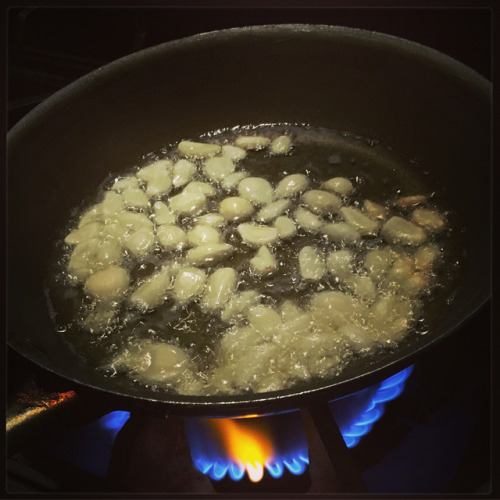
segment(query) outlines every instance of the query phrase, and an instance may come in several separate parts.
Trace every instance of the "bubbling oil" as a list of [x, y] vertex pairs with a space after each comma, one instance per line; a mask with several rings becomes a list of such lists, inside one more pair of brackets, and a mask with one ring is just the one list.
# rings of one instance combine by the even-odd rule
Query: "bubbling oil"
[[[244, 315], [228, 322], [221, 319], [218, 312], [206, 314], [197, 299], [180, 305], [168, 292], [160, 305], [144, 311], [132, 306], [126, 298], [165, 264], [182, 267], [186, 249], [167, 250], [156, 241], [153, 251], [139, 258], [125, 251], [121, 265], [130, 277], [129, 293], [111, 307], [102, 305], [87, 294], [82, 283], [75, 282], [67, 268], [73, 248], [59, 242], [49, 294], [56, 328], [76, 349], [88, 364], [101, 370], [104, 376], [128, 378], [155, 391], [179, 392], [187, 394], [204, 394], [258, 392], [283, 389], [311, 379], [333, 377], [351, 365], [366, 363], [382, 349], [395, 349], [402, 340], [375, 343], [360, 352], [339, 338], [332, 344], [329, 352], [320, 351], [315, 362], [326, 369], [305, 368], [300, 374], [286, 372], [286, 363], [300, 365], [304, 357], [279, 340], [276, 344], [279, 348], [268, 365], [274, 367], [259, 382], [257, 374], [238, 384], [230, 379], [239, 368], [223, 357], [235, 354], [221, 351], [221, 342], [230, 330], [246, 328], [248, 320]], [[256, 134], [271, 138], [285, 134], [291, 137], [293, 146], [289, 153], [278, 155], [267, 150], [247, 151], [246, 157], [238, 162], [238, 170], [244, 170], [252, 176], [267, 179], [274, 188], [285, 175], [300, 173], [307, 176], [310, 189], [319, 189], [323, 182], [334, 177], [348, 178], [354, 186], [354, 192], [343, 198], [343, 202], [355, 208], [362, 208], [364, 200], [368, 199], [385, 207], [393, 207], [395, 200], [404, 195], [424, 194], [427, 206], [440, 206], [439, 186], [431, 184], [418, 166], [376, 142], [353, 134], [304, 125], [276, 124], [259, 126], [239, 127], [208, 133], [196, 139], [201, 142], [231, 145], [238, 136]], [[347, 246], [330, 241], [324, 234], [299, 228], [295, 237], [279, 240], [271, 246], [278, 265], [276, 272], [263, 276], [254, 272], [247, 263], [257, 250], [243, 241], [237, 230], [239, 222], [226, 221], [222, 241], [235, 246], [232, 255], [218, 264], [203, 268], [208, 276], [221, 267], [232, 267], [238, 274], [236, 293], [251, 290], [258, 292], [260, 304], [278, 311], [285, 301], [291, 301], [306, 309], [312, 298], [324, 291], [338, 291], [351, 296], [353, 291], [334, 275], [326, 273], [319, 280], [304, 280], [296, 257], [304, 246], [315, 246], [323, 256]], [[428, 240], [439, 248], [439, 261], [430, 274], [429, 284], [412, 302], [412, 314], [409, 318], [405, 339], [425, 334], [427, 329], [427, 307], [437, 295], [444, 297], [453, 286], [456, 272], [456, 262], [448, 247], [451, 232], [449, 228], [438, 234], [430, 234]], [[153, 343], [165, 343], [178, 347], [188, 355], [192, 376], [187, 387], [185, 372], [165, 383], [146, 381], [140, 376], [144, 359], [140, 353]], [[97, 190], [96, 203], [100, 202], [116, 180], [134, 174], [142, 167], [154, 161], [165, 159], [175, 162], [181, 158], [174, 143], [143, 156], [143, 163], [117, 175], [109, 176]], [[366, 275], [364, 261], [368, 252], [386, 245], [381, 235], [364, 236], [359, 243], [348, 247], [353, 256], [353, 274]], [[224, 197], [237, 196], [237, 189], [223, 190], [215, 182], [216, 195], [208, 198], [203, 213], [215, 213]], [[186, 232], [196, 225], [196, 216], [182, 216], [176, 222]], [[191, 159], [197, 166], [193, 181], [210, 182], [202, 173], [202, 159]], [[84, 207], [68, 224], [66, 234], [76, 227], [80, 216], [92, 207]], [[340, 221], [338, 213], [327, 213], [322, 216], [325, 223]], [[182, 186], [155, 200], [167, 201], [183, 190]], [[154, 219], [150, 201], [148, 208], [131, 210]], [[128, 352], [129, 369], [115, 361]], [[250, 349], [261, 349], [271, 342], [248, 344]], [[412, 256], [413, 249], [399, 248], [400, 255]], [[388, 290], [378, 287], [378, 299], [388, 294]], [[406, 208], [396, 211], [392, 208], [394, 214], [405, 215]], [[326, 362], [335, 350], [336, 361]], [[275, 372], [277, 381], [267, 380]], [[295, 196], [293, 206], [301, 204]], [[282, 215], [291, 216], [291, 209]]]

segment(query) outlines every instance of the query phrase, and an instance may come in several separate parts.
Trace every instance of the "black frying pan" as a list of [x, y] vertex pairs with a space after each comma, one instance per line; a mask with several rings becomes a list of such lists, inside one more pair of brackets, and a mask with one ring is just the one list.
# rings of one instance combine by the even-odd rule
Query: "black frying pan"
[[[283, 25], [224, 30], [175, 41], [128, 56], [86, 76], [51, 97], [18, 123], [8, 135], [8, 344], [35, 363], [79, 385], [133, 405], [158, 406], [164, 411], [178, 411], [186, 414], [225, 415], [272, 412], [338, 397], [377, 381], [414, 361], [417, 356], [454, 332], [486, 303], [490, 295], [491, 251], [490, 213], [491, 203], [490, 140], [491, 90], [489, 82], [464, 65], [426, 47], [385, 35], [346, 28], [299, 25]], [[194, 138], [207, 131], [237, 124], [282, 123], [304, 123], [351, 132], [380, 141], [411, 160], [401, 168], [429, 171], [429, 178], [439, 186], [458, 226], [453, 248], [460, 261], [459, 275], [452, 289], [436, 297], [430, 307], [428, 335], [409, 341], [394, 353], [386, 353], [368, 363], [348, 368], [338, 377], [281, 392], [237, 397], [191, 397], [154, 393], [122, 380], [104, 379], [92, 366], [87, 366], [55, 330], [49, 315], [44, 287], [54, 244], [73, 209], [90, 196], [110, 172], [119, 172], [136, 163], [143, 154], [184, 138]], [[371, 153], [375, 162], [382, 149], [374, 148]]]

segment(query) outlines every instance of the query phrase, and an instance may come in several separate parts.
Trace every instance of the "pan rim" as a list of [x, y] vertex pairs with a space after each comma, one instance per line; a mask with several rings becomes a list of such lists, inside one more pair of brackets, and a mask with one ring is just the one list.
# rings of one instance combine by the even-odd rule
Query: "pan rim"
[[229, 28], [199, 33], [194, 35], [166, 42], [131, 53], [108, 63], [82, 76], [53, 94], [43, 101], [28, 113], [7, 132], [7, 142], [11, 136], [19, 134], [28, 123], [36, 120], [46, 109], [57, 105], [60, 101], [64, 101], [68, 95], [86, 87], [91, 83], [97, 82], [111, 73], [135, 62], [150, 57], [154, 57], [157, 53], [197, 44], [206, 40], [218, 40], [222, 37], [236, 37], [246, 34], [264, 35], [275, 32], [296, 34], [331, 36], [365, 42], [371, 45], [376, 42], [382, 47], [395, 49], [402, 53], [402, 47], [427, 61], [431, 61], [440, 66], [446, 64], [458, 78], [472, 80], [488, 99], [491, 95], [491, 82], [467, 65], [437, 50], [414, 41], [381, 32], [343, 26], [316, 24], [268, 24]]

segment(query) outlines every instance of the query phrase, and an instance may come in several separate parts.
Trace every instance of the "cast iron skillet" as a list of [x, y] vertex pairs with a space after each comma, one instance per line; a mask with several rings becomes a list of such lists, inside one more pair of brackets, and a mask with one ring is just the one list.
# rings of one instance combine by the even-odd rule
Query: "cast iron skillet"
[[[490, 187], [490, 130], [491, 90], [489, 82], [466, 66], [424, 46], [390, 36], [348, 28], [302, 25], [279, 25], [231, 29], [193, 36], [138, 52], [90, 73], [44, 102], [22, 120], [8, 133], [8, 344], [30, 360], [84, 388], [126, 403], [188, 414], [227, 415], [273, 412], [336, 398], [380, 380], [414, 361], [417, 356], [459, 329], [490, 297]], [[92, 367], [87, 366], [55, 330], [50, 318], [44, 288], [54, 244], [73, 209], [91, 194], [110, 172], [119, 172], [137, 162], [143, 154], [182, 139], [194, 138], [207, 131], [244, 124], [279, 123], [305, 123], [355, 133], [387, 145], [411, 160], [404, 168], [427, 171], [444, 194], [457, 224], [455, 248], [460, 261], [459, 277], [451, 295], [438, 297], [428, 320], [429, 333], [367, 364], [346, 369], [339, 377], [280, 392], [236, 397], [187, 397], [149, 392], [144, 388], [100, 376]]]

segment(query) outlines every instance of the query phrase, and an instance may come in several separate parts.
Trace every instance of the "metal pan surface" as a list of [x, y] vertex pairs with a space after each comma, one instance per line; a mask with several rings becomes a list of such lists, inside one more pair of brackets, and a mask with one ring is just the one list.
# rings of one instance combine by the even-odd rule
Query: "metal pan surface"
[[[221, 415], [269, 412], [302, 406], [310, 402], [342, 396], [378, 380], [413, 362], [420, 354], [456, 331], [487, 302], [491, 287], [491, 156], [491, 88], [489, 82], [466, 66], [432, 49], [392, 36], [348, 28], [313, 25], [273, 25], [230, 29], [193, 36], [132, 54], [87, 75], [54, 95], [21, 120], [8, 134], [8, 345], [39, 365], [86, 388], [95, 389], [131, 403], [191, 414]], [[55, 241], [75, 206], [90, 196], [110, 172], [119, 172], [146, 153], [185, 138], [194, 138], [205, 132], [243, 124], [306, 123], [320, 127], [351, 132], [389, 146], [410, 161], [400, 168], [412, 175], [424, 168], [443, 193], [460, 227], [453, 246], [461, 265], [454, 288], [438, 296], [429, 306], [428, 333], [403, 343], [398, 350], [345, 370], [340, 376], [274, 393], [213, 397], [193, 397], [151, 392], [142, 387], [102, 376], [84, 362], [55, 330], [49, 315], [45, 293], [48, 266]], [[373, 163], [388, 161], [385, 150], [372, 148]]]

